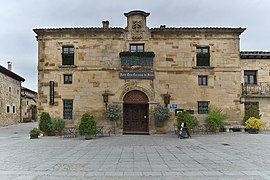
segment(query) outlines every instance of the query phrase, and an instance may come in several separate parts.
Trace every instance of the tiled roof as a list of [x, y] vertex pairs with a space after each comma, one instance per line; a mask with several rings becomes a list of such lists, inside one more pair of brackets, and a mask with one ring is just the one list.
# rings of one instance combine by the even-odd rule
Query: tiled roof
[[149, 29], [153, 32], [168, 31], [176, 31], [187, 32], [194, 31], [201, 32], [205, 31], [212, 32], [236, 32], [240, 34], [246, 30], [246, 28], [239, 27], [239, 28], [220, 27], [169, 27], [161, 26], [158, 28], [153, 28]]
[[54, 32], [59, 31], [64, 32], [68, 32], [85, 31], [103, 31], [101, 32], [108, 31], [121, 31], [125, 30], [123, 28], [115, 27], [111, 28], [95, 27], [75, 27], [71, 28], [37, 28], [32, 30], [37, 34], [44, 32]]
[[241, 59], [270, 59], [270, 51], [241, 51], [240, 54]]
[[25, 80], [25, 79], [18, 75], [7, 69], [0, 65], [0, 72], [16, 80], [24, 82]]

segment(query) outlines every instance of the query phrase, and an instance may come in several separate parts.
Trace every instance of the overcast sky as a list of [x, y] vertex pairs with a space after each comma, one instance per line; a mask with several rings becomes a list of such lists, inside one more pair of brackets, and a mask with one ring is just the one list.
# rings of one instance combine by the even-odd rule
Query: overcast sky
[[241, 50], [250, 50], [269, 51], [270, 47], [270, 32], [269, 34], [270, 25], [269, 21], [270, 15], [270, 0], [168, 0], [0, 0], [0, 42], [0, 65], [7, 67], [7, 61], [13, 62], [13, 71], [27, 80], [22, 85], [31, 89], [37, 91], [37, 42], [35, 38], [35, 34], [32, 29], [36, 28], [67, 27], [101, 27], [101, 20], [109, 20], [111, 27], [126, 27], [126, 18], [123, 13], [133, 10], [142, 10], [151, 13], [148, 19], [148, 27], [158, 27], [162, 24], [166, 24], [169, 27], [246, 27], [247, 29], [241, 36]]

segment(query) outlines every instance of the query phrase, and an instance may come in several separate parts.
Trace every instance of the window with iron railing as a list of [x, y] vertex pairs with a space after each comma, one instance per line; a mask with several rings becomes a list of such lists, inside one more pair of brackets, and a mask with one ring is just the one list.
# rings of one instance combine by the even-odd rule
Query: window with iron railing
[[68, 119], [66, 120], [72, 119], [73, 109], [73, 100], [65, 99], [67, 100], [63, 100], [63, 119]]

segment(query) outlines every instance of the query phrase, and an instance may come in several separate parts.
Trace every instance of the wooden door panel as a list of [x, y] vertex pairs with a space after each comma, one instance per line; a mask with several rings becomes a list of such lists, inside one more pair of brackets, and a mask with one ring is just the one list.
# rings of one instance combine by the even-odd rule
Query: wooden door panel
[[123, 126], [124, 131], [144, 131], [144, 132], [148, 131], [148, 105], [142, 104], [124, 104], [124, 115], [123, 120], [124, 118], [124, 124], [123, 122], [124, 128]]

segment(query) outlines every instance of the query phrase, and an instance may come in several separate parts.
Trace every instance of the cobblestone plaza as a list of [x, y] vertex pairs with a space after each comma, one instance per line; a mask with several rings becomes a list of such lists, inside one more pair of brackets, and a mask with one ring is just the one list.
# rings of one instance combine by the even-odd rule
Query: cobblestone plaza
[[92, 140], [85, 140], [81, 137], [75, 138], [51, 137], [42, 137], [38, 139], [30, 140], [28, 132], [31, 127], [37, 126], [36, 122], [0, 128], [0, 180], [11, 179], [21, 180], [36, 179], [75, 179], [185, 179], [270, 179], [270, 133], [266, 132], [262, 132], [259, 134], [252, 134], [236, 132], [212, 134], [208, 135], [199, 134], [192, 136], [192, 139], [178, 139], [176, 135], [172, 134], [152, 135], [128, 135], [99, 137]]

